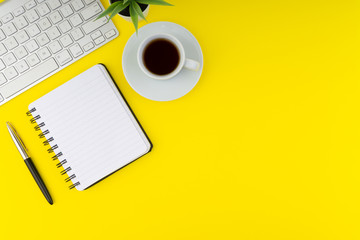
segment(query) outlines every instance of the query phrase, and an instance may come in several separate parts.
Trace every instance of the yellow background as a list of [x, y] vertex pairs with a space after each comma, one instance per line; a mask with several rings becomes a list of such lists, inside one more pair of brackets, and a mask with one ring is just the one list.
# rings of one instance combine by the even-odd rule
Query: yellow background
[[[128, 84], [123, 75], [121, 57], [126, 41], [134, 31], [133, 26], [117, 16], [114, 21], [121, 34], [117, 39], [0, 107], [0, 178], [1, 190], [0, 239], [260, 239], [360, 239], [359, 220], [360, 209], [359, 116], [360, 41], [359, 30], [359, 2], [355, 0], [304, 0], [300, 1], [278, 0], [260, 0], [202, 1], [169, 0], [175, 7], [151, 6], [148, 21], [171, 21], [182, 25], [191, 31], [201, 44], [204, 54], [204, 72], [197, 86], [186, 97], [170, 102], [155, 102], [141, 97]], [[154, 144], [152, 152], [88, 190], [82, 192], [70, 191], [34, 131], [24, 113], [31, 102], [97, 63], [105, 63]], [[54, 206], [49, 206], [38, 189], [10, 138], [5, 125], [5, 121], [11, 121], [23, 138], [54, 199]]]

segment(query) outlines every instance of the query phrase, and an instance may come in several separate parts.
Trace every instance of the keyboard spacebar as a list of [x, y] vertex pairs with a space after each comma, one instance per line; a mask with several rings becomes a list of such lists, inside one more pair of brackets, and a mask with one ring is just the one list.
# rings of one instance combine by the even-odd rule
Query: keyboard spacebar
[[12, 81], [4, 86], [5, 87], [0, 88], [0, 93], [2, 93], [5, 98], [8, 98], [27, 87], [37, 81], [59, 68], [58, 64], [56, 62], [53, 58], [50, 59], [33, 68], [29, 71]]

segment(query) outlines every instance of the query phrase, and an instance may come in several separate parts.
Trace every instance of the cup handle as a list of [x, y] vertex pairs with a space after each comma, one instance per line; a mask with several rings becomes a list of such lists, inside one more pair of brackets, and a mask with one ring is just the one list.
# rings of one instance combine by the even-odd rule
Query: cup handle
[[184, 68], [194, 71], [198, 71], [200, 67], [200, 63], [194, 60], [190, 59], [185, 59]]

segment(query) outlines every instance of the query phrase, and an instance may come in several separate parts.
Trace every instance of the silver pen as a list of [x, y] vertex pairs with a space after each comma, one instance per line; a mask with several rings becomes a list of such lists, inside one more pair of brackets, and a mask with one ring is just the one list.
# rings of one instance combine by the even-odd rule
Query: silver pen
[[36, 168], [28, 154], [27, 150], [24, 143], [23, 142], [13, 126], [10, 122], [6, 122], [8, 130], [21, 156], [25, 162], [28, 168], [36, 182], [46, 199], [52, 206], [53, 202], [53, 201], [45, 185]]

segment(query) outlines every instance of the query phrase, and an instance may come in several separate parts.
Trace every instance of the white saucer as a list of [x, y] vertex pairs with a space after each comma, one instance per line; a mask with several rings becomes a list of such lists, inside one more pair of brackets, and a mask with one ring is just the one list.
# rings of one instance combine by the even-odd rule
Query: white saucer
[[[133, 89], [142, 96], [149, 99], [157, 101], [169, 101], [174, 100], [183, 96], [190, 92], [197, 83], [201, 75], [203, 67], [203, 56], [201, 48], [195, 37], [185, 28], [177, 24], [169, 22], [157, 22], [148, 24], [138, 30], [138, 37], [135, 33], [131, 36], [126, 45], [123, 53], [122, 64], [125, 76], [128, 82]], [[197, 61], [200, 63], [200, 67], [199, 71], [193, 71], [185, 69], [182, 69], [180, 73], [173, 78], [168, 80], [156, 80], [149, 77], [143, 73], [138, 64], [137, 59], [137, 51], [140, 43], [147, 37], [156, 33], [167, 33], [176, 37], [184, 46], [186, 57]]]

